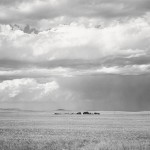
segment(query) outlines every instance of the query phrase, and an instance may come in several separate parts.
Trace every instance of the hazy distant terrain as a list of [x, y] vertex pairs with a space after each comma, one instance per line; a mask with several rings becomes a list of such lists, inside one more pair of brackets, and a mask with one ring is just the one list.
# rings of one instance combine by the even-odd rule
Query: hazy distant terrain
[[150, 150], [150, 113], [148, 112], [135, 113], [115, 112], [100, 112], [100, 115], [79, 115], [71, 114], [73, 115], [64, 114], [56, 115], [52, 112], [41, 112], [13, 110], [0, 110], [0, 150], [109, 150], [107, 149], [116, 150]]

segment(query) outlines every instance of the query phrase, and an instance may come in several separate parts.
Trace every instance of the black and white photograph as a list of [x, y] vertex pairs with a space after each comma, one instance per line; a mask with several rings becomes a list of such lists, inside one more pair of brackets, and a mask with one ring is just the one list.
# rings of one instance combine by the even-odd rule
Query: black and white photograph
[[0, 150], [150, 150], [150, 0], [0, 0]]

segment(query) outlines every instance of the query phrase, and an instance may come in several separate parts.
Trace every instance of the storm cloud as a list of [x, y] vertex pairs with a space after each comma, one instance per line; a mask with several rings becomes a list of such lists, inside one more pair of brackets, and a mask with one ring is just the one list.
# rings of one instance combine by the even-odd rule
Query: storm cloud
[[76, 0], [72, 1], [68, 0], [44, 0], [1, 0], [0, 3], [0, 90], [0, 102], [2, 107], [10, 106], [11, 107], [22, 107], [26, 109], [30, 104], [38, 109], [52, 109], [62, 107], [68, 109], [118, 110], [126, 110], [130, 111], [149, 110], [150, 103], [149, 98], [150, 96], [148, 90], [150, 85], [149, 81], [150, 67], [150, 9], [149, 0]]
[[127, 0], [114, 0], [116, 1], [108, 0], [76, 0], [72, 1], [68, 0], [60, 0], [62, 1], [54, 0], [44, 0], [46, 1], [38, 0], [31, 0], [33, 1], [25, 0], [13, 0], [15, 1], [7, 0], [2, 0], [0, 3], [0, 7], [2, 11], [1, 10], [0, 21], [3, 23], [21, 23], [32, 24], [36, 25], [43, 21], [47, 21], [48, 23], [48, 19], [52, 24], [59, 23], [70, 23], [75, 19], [87, 18], [92, 19], [98, 18], [107, 19], [111, 19], [116, 18], [121, 19], [125, 17], [130, 18], [132, 18], [142, 16], [148, 13], [150, 8], [149, 5], [149, 1], [147, 0], [131, 0], [133, 1]]

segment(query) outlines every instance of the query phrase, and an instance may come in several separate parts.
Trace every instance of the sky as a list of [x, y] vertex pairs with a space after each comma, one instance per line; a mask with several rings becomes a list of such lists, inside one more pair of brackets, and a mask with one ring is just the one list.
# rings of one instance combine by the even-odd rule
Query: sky
[[0, 0], [0, 108], [14, 108], [36, 110], [53, 110], [57, 109], [78, 110], [120, 111], [150, 111], [150, 29], [150, 7], [149, 0], [59, 0]]

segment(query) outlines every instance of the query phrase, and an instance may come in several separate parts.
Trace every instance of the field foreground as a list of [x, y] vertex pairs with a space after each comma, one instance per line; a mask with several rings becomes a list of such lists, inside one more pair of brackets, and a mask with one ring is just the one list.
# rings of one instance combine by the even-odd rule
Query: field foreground
[[46, 112], [11, 111], [0, 111], [0, 150], [150, 150], [150, 116], [149, 112], [145, 113], [101, 113], [101, 115], [56, 115]]

